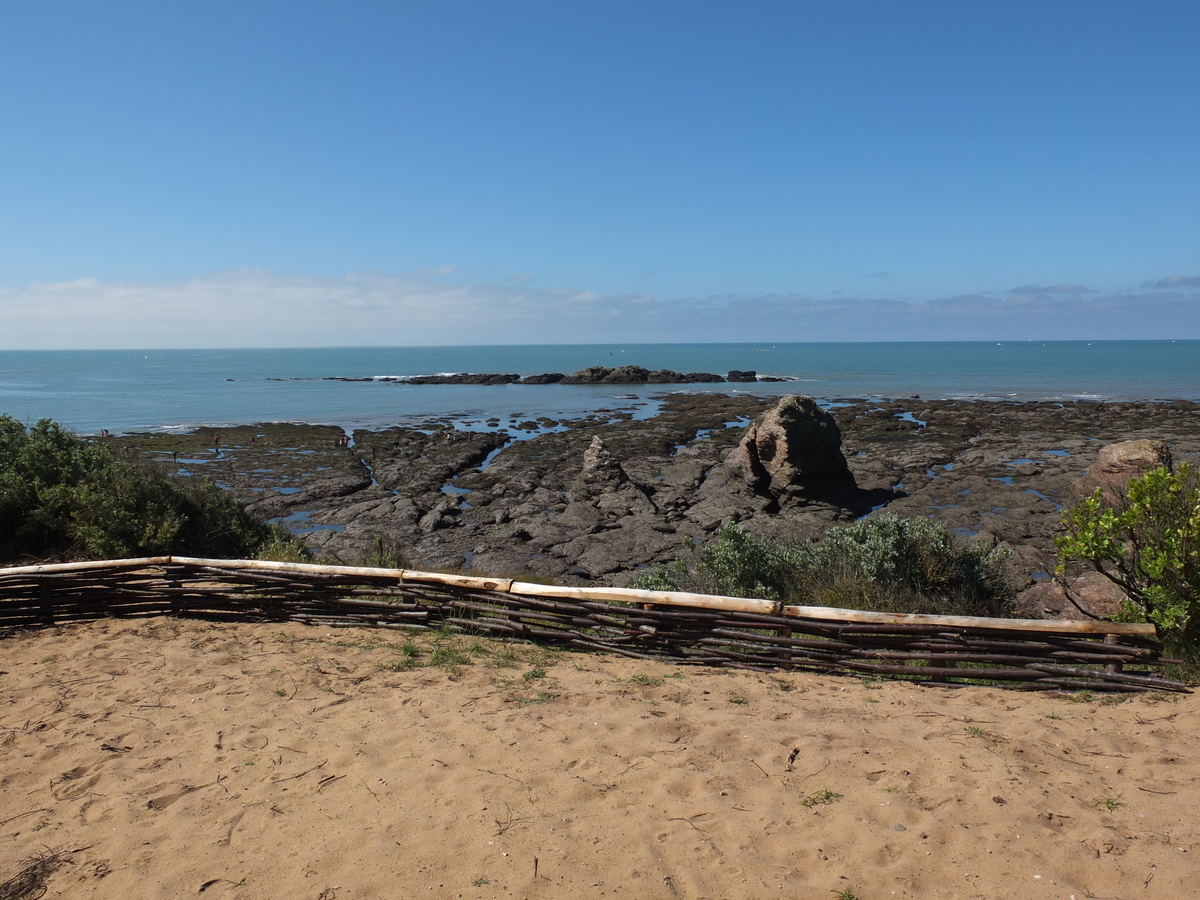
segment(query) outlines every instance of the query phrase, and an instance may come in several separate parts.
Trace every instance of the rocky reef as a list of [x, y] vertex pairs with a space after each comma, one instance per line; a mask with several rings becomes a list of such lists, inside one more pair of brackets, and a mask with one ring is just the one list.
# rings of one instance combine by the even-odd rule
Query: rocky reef
[[523, 376], [516, 374], [488, 373], [452, 373], [374, 378], [331, 376], [325, 379], [335, 381], [380, 381], [414, 385], [499, 385], [512, 384], [535, 385], [552, 384], [585, 385], [686, 384], [736, 382], [781, 382], [789, 379], [775, 376], [760, 376], [754, 371], [730, 371], [727, 376], [705, 372], [682, 373], [665, 369], [652, 371], [637, 365], [623, 365], [616, 367], [592, 366], [571, 374], [547, 373]]
[[[354, 562], [382, 544], [397, 549], [411, 566], [555, 579], [567, 583], [623, 583], [642, 567], [676, 558], [685, 542], [701, 540], [725, 522], [736, 521], [756, 533], [792, 539], [812, 538], [828, 527], [880, 511], [934, 518], [964, 538], [1008, 545], [1028, 590], [1026, 613], [1063, 613], [1062, 600], [1047, 583], [1062, 507], [1096, 486], [1104, 487], [1171, 455], [1178, 463], [1200, 455], [1200, 405], [1183, 401], [1156, 403], [1019, 403], [943, 400], [837, 401], [825, 409], [806, 398], [674, 394], [663, 398], [659, 415], [637, 420], [629, 410], [605, 410], [579, 420], [530, 419], [500, 431], [498, 418], [473, 431], [447, 419], [347, 435], [330, 426], [256, 425], [222, 430], [219, 451], [211, 428], [188, 435], [129, 435], [116, 438], [130, 452], [148, 455], [186, 475], [208, 475], [249, 503], [251, 510], [289, 525], [323, 558]], [[1127, 441], [1149, 442], [1114, 450], [1104, 448]]]

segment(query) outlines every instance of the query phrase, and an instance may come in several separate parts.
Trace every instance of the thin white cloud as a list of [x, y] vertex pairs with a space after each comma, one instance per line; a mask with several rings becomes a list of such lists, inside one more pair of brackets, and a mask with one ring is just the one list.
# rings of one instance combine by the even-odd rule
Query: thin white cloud
[[453, 274], [459, 270], [453, 265], [446, 264], [441, 266], [414, 270], [408, 274], [418, 277], [432, 277], [445, 276]]
[[0, 289], [0, 349], [323, 346], [708, 341], [820, 341], [1200, 338], [1200, 292], [1176, 278], [1167, 289], [1099, 294], [1076, 285], [1034, 286], [1001, 293], [976, 292], [929, 300], [771, 295], [755, 297], [732, 295], [663, 299], [648, 294], [608, 295], [566, 287], [538, 288], [514, 280], [476, 284], [434, 276], [359, 273], [338, 277], [300, 277], [245, 270], [174, 282], [102, 282], [92, 278]]
[[1194, 276], [1174, 275], [1159, 280], [1151, 284], [1142, 285], [1145, 287], [1172, 288], [1200, 288], [1200, 276]]
[[1009, 294], [1081, 294], [1092, 293], [1086, 286], [1075, 284], [1061, 283], [1056, 285], [1046, 286], [1028, 285], [1011, 289]]
[[180, 282], [140, 283], [106, 283], [88, 279], [0, 290], [0, 348], [280, 346], [586, 341], [588, 323], [620, 314], [632, 299], [568, 289], [536, 290], [513, 284], [459, 284], [408, 275], [354, 274], [338, 278], [290, 277], [255, 271], [236, 271]]

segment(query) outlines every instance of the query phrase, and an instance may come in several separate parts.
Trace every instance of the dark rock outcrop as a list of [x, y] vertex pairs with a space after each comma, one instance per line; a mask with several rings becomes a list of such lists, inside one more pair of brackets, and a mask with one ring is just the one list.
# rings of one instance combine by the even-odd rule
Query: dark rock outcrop
[[415, 376], [395, 380], [399, 384], [424, 385], [492, 385], [509, 384], [519, 382], [522, 378], [517, 374], [495, 374], [453, 373], [435, 375]]
[[[568, 375], [561, 382], [565, 384], [597, 384], [604, 383], [614, 370], [608, 367], [598, 366], [592, 366]], [[648, 371], [643, 369], [642, 373]], [[644, 378], [639, 380], [644, 382]]]
[[725, 467], [739, 474], [756, 493], [778, 496], [798, 490], [819, 493], [832, 484], [841, 490], [854, 481], [841, 448], [841, 432], [833, 415], [819, 407], [811, 398], [791, 394], [750, 425], [743, 439], [725, 460]]
[[591, 498], [597, 495], [612, 492], [621, 488], [629, 482], [628, 477], [599, 436], [594, 436], [583, 456], [583, 465], [572, 486], [572, 495], [576, 497]]
[[631, 516], [654, 516], [656, 510], [645, 491], [633, 482], [599, 436], [594, 436], [583, 456], [583, 466], [567, 491], [568, 505], [559, 517], [558, 522], [593, 533], [608, 520], [619, 519]]
[[665, 369], [654, 371], [635, 365], [625, 365], [614, 368], [595, 366], [574, 373], [560, 380], [565, 384], [662, 384], [707, 383], [723, 382], [724, 378], [718, 374], [694, 372], [685, 374]]
[[[451, 373], [407, 376], [365, 377], [331, 376], [322, 379], [328, 381], [361, 382], [379, 381], [403, 385], [502, 385], [518, 383], [526, 385], [565, 384], [666, 384], [719, 383], [727, 380], [719, 374], [700, 372], [682, 373], [665, 369], [654, 371], [635, 365], [626, 365], [613, 368], [596, 365], [567, 376], [561, 373], [546, 373], [523, 376], [515, 374], [487, 373]], [[749, 373], [752, 377], [743, 380], [754, 381], [753, 373]]]
[[[757, 376], [755, 372], [732, 371], [727, 378], [719, 374], [706, 372], [691, 372], [685, 373], [664, 369], [654, 371], [635, 365], [624, 365], [616, 367], [593, 366], [568, 375], [560, 373], [546, 373], [523, 376], [500, 373], [449, 373], [422, 375], [369, 377], [329, 376], [322, 380], [349, 382], [383, 382], [402, 385], [502, 385], [518, 383], [526, 385], [563, 384], [685, 384], [739, 382], [778, 382], [791, 380], [783, 377]], [[268, 378], [273, 381], [292, 380], [281, 378]]]

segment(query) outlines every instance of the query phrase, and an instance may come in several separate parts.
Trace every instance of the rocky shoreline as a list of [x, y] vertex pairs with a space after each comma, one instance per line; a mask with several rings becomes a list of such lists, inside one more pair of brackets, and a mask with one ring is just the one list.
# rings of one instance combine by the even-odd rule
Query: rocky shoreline
[[792, 410], [813, 428], [837, 431], [838, 459], [819, 449], [781, 475], [762, 454], [778, 453], [769, 434], [756, 443], [751, 425], [776, 406], [777, 398], [712, 394], [670, 394], [654, 417], [639, 419], [628, 409], [601, 410], [578, 420], [490, 420], [467, 423], [445, 419], [347, 435], [337, 427], [274, 423], [221, 429], [202, 429], [188, 435], [142, 434], [110, 438], [130, 452], [148, 456], [184, 475], [209, 476], [249, 504], [251, 511], [289, 526], [323, 559], [354, 563], [382, 546], [400, 551], [407, 565], [580, 583], [626, 583], [641, 568], [676, 558], [687, 541], [700, 541], [725, 522], [737, 521], [754, 533], [797, 539], [885, 510], [905, 516], [930, 516], [961, 536], [1011, 546], [1030, 614], [1059, 614], [1063, 605], [1046, 583], [1063, 506], [1077, 498], [1081, 476], [1106, 445], [1139, 438], [1165, 442], [1177, 463], [1200, 456], [1200, 405], [1189, 401], [1129, 403], [994, 402], [946, 400], [836, 401], [828, 412]]

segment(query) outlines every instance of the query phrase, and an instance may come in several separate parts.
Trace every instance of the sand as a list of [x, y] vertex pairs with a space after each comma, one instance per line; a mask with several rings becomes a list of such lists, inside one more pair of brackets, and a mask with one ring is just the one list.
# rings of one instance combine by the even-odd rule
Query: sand
[[932, 688], [828, 676], [717, 671], [483, 641], [364, 630], [146, 619], [99, 622], [0, 636], [0, 883], [36, 853], [61, 852], [64, 865], [48, 877], [46, 896], [80, 898], [481, 898], [496, 897], [765, 898], [1181, 898], [1195, 896], [1200, 838], [1200, 697], [1145, 695], [1124, 699], [979, 688]]

